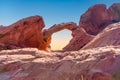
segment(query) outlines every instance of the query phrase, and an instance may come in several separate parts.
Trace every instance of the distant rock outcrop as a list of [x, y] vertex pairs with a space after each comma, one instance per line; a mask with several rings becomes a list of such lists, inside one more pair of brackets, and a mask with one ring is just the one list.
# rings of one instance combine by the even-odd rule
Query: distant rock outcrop
[[120, 21], [120, 5], [118, 2], [117, 4], [113, 4], [112, 6], [107, 9], [106, 6], [107, 5], [102, 4], [98, 4], [94, 6], [89, 8], [87, 12], [86, 12], [81, 16], [79, 24], [81, 28], [82, 26], [86, 31], [88, 33], [94, 35], [98, 34], [98, 33], [104, 29], [107, 25], [118, 22]]

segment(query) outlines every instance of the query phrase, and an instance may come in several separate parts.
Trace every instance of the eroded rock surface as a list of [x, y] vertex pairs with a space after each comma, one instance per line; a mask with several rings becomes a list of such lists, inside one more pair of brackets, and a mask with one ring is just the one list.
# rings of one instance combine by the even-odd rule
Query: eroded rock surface
[[[44, 23], [41, 16], [34, 16], [34, 17], [30, 17], [26, 19], [24, 19], [8, 27], [0, 27], [0, 46], [5, 46], [5, 48], [15, 48], [19, 47], [22, 49], [4, 50], [0, 51], [0, 80], [119, 80], [120, 78], [120, 36], [120, 22], [112, 24], [108, 26], [93, 39], [93, 36], [90, 35], [86, 33], [87, 32], [83, 28], [78, 26], [74, 23], [66, 23], [62, 24], [54, 25], [48, 29], [42, 30], [44, 26]], [[67, 29], [71, 31], [72, 31], [72, 35], [73, 37], [69, 44], [63, 49], [67, 52], [50, 52], [42, 51], [42, 50], [46, 50], [50, 43], [52, 34], [63, 29]], [[117, 19], [119, 22], [118, 13], [116, 13], [113, 17], [109, 17], [112, 21], [113, 22], [117, 22]], [[111, 9], [116, 6], [119, 7], [119, 4], [115, 4], [108, 9], [110, 13], [114, 13], [114, 9]], [[104, 5], [101, 6], [103, 7], [99, 10], [101, 11], [105, 11], [104, 14], [106, 14], [106, 10]], [[106, 16], [104, 20], [104, 18], [99, 21], [102, 21], [107, 20]], [[23, 48], [25, 47], [37, 47], [35, 48]], [[94, 27], [90, 27], [92, 31]], [[97, 24], [102, 24], [100, 23], [96, 21]], [[76, 51], [70, 51], [72, 50], [78, 50]], [[98, 5], [98, 7], [100, 6], [102, 5]], [[83, 48], [80, 50], [78, 49]]]
[[31, 16], [33, 17], [29, 17], [21, 20], [9, 26], [2, 28], [1, 26], [0, 31], [0, 43], [4, 44], [6, 49], [10, 49], [24, 47], [34, 47], [40, 49], [45, 49], [44, 45], [45, 45], [43, 42], [42, 30], [44, 27], [44, 22], [41, 16]]
[[98, 4], [89, 8], [85, 13], [81, 16], [79, 24], [81, 28], [82, 27], [85, 29], [87, 33], [94, 35], [98, 34], [98, 33], [104, 29], [104, 28], [110, 24], [115, 23], [120, 21], [120, 4], [119, 3], [115, 3], [117, 4], [114, 4], [107, 9], [106, 6], [107, 5], [102, 4]]
[[90, 35], [87, 33], [86, 32], [83, 28], [79, 27], [78, 27], [72, 31], [72, 37], [73, 37], [70, 41], [68, 45], [66, 45], [63, 49], [63, 51], [76, 51], [81, 49], [82, 48], [95, 37], [91, 35]]
[[116, 23], [115, 23], [108, 26], [100, 33], [91, 41], [85, 46], [84, 45], [84, 49], [89, 48], [101, 47], [105, 46], [116, 45], [114, 46], [120, 45], [120, 22]]
[[120, 59], [120, 38], [118, 37], [120, 33], [120, 23], [116, 23], [109, 26], [108, 26], [89, 43], [90, 44], [85, 46], [87, 47], [77, 51], [56, 52], [47, 52], [39, 50], [35, 48], [28, 48], [9, 50], [2, 50], [0, 53], [0, 80], [119, 80], [120, 78], [119, 73], [120, 75], [120, 63], [119, 65]]
[[87, 34], [85, 30], [82, 28], [77, 26], [76, 23], [71, 22], [69, 23], [65, 23], [54, 25], [48, 29], [44, 30], [43, 32], [44, 40], [47, 42], [51, 43], [52, 38], [51, 40], [51, 38], [53, 34], [59, 31], [66, 29], [71, 31], [72, 32], [71, 36], [72, 34], [72, 38], [67, 46], [66, 44], [66, 48], [65, 46], [62, 51], [75, 51], [80, 49], [93, 39], [94, 36]]
[[119, 76], [120, 68], [119, 70], [120, 64], [119, 65], [120, 59], [120, 46], [105, 46], [107, 47], [102, 47], [89, 49], [85, 50], [77, 51], [66, 52], [62, 53], [58, 52], [51, 53], [53, 52], [47, 52], [41, 51], [37, 49], [30, 48], [11, 50], [5, 50], [0, 52], [0, 80], [68, 80], [92, 80], [111, 80], [112, 78], [115, 80], [119, 80], [120, 77]]
[[82, 48], [95, 37], [91, 35], [95, 35], [102, 31], [107, 25], [118, 22], [120, 21], [120, 4], [113, 4], [110, 8], [106, 9], [106, 6], [103, 4], [98, 4], [88, 9], [88, 11], [84, 14], [81, 17], [80, 21], [79, 26], [75, 23], [73, 22], [58, 24], [56, 24], [51, 27], [47, 29], [43, 29], [45, 25], [43, 20], [41, 16], [34, 16], [23, 19], [9, 26], [3, 27], [4, 26], [0, 26], [0, 50], [5, 49], [23, 48], [28, 47], [37, 48], [41, 50], [48, 50], [50, 47], [50, 45], [52, 38], [51, 38], [53, 34], [59, 31], [66, 29], [70, 30], [73, 33], [71, 34], [73, 38], [70, 41], [68, 45], [65, 45], [67, 46], [63, 48], [63, 51], [73, 51], [78, 50]]
[[77, 28], [77, 27], [76, 23], [72, 22], [70, 22], [66, 23], [56, 24], [51, 27], [47, 29], [44, 29], [43, 32], [43, 38], [46, 43], [47, 41], [49, 45], [50, 45], [52, 38], [51, 38], [53, 34], [62, 30], [66, 29], [72, 31]]
[[[30, 47], [37, 48], [41, 50], [49, 50], [47, 49], [51, 46], [50, 45], [52, 38], [51, 38], [53, 34], [59, 31], [66, 29], [72, 32], [72, 34], [71, 34], [73, 37], [69, 44], [64, 48], [64, 51], [69, 51], [67, 50], [71, 51], [78, 50], [81, 48], [90, 41], [93, 37], [89, 35], [81, 28], [76, 25], [76, 23], [72, 22], [57, 24], [56, 24], [51, 27], [47, 29], [42, 29], [44, 28], [44, 24], [43, 20], [41, 16], [31, 16], [33, 17], [29, 17], [19, 21], [7, 27], [2, 27], [1, 25], [0, 30], [0, 46], [1, 50], [4, 49], [8, 49], [21, 48]], [[79, 45], [80, 44], [82, 45]]]

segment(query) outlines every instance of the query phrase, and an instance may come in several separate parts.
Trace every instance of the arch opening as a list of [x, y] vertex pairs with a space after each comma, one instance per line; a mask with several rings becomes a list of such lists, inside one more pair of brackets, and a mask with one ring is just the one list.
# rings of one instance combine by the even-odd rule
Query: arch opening
[[64, 30], [60, 31], [52, 35], [52, 40], [50, 46], [51, 46], [51, 50], [54, 51], [60, 51], [69, 43], [72, 38], [71, 33], [71, 31], [67, 30]]

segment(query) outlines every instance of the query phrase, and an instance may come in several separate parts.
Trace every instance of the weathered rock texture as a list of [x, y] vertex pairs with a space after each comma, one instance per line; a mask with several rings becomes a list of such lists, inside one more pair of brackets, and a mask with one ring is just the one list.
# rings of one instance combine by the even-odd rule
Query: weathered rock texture
[[[119, 22], [120, 20], [120, 4], [114, 4], [107, 9], [106, 6], [107, 5], [102, 4], [98, 4], [94, 6], [90, 8], [89, 8], [87, 12], [81, 16], [80, 22], [79, 25], [80, 27], [73, 30], [75, 31], [72, 31], [73, 37], [69, 43], [65, 48], [62, 49], [66, 51], [78, 50], [82, 48], [83, 47], [95, 37], [93, 36], [92, 35], [94, 35], [95, 35], [102, 31], [104, 28], [113, 23]], [[103, 45], [101, 44], [99, 43], [99, 45]], [[93, 34], [91, 35], [90, 35], [88, 34]], [[104, 42], [103, 44], [105, 45]]]
[[[49, 46], [50, 48], [51, 39], [52, 41], [51, 37], [53, 34], [59, 31], [66, 29], [70, 30], [72, 33], [73, 38], [70, 41], [68, 45], [64, 48], [63, 47], [63, 51], [73, 51], [78, 50], [82, 48], [95, 37], [91, 35], [95, 35], [102, 31], [107, 25], [120, 21], [120, 4], [113, 4], [110, 8], [106, 9], [106, 6], [103, 4], [98, 4], [100, 5], [96, 5], [88, 9], [88, 11], [84, 14], [81, 17], [80, 22], [78, 27], [74, 22], [66, 23], [65, 23], [54, 25], [48, 29], [43, 29], [45, 25], [44, 26], [44, 22], [41, 16], [34, 16], [23, 19], [11, 25], [6, 27], [0, 26], [0, 50], [5, 49], [23, 48], [29, 47], [41, 49], [39, 50], [48, 50]], [[105, 45], [104, 43], [102, 44], [99, 43], [99, 45]]]
[[66, 29], [72, 31], [77, 28], [77, 27], [76, 23], [70, 22], [68, 23], [56, 24], [51, 27], [47, 29], [43, 30], [43, 33], [44, 41], [49, 43], [49, 45], [50, 45], [52, 38], [51, 38], [53, 34], [59, 31]]
[[[4, 50], [0, 51], [0, 80], [120, 80], [120, 36], [120, 22], [116, 23], [114, 23], [120, 20], [119, 16], [119, 4], [115, 4], [110, 7], [107, 11], [104, 5], [96, 5], [95, 7], [91, 7], [85, 15], [80, 24], [80, 27], [78, 26], [74, 23], [66, 23], [62, 24], [54, 25], [48, 29], [43, 30], [44, 26], [44, 24], [43, 20], [41, 16], [35, 16], [31, 17], [21, 20], [16, 23], [6, 27], [1, 26], [0, 29], [0, 48], [4, 48], [3, 47], [7, 49], [12, 48], [13, 50]], [[72, 35], [73, 37], [69, 44], [63, 49], [63, 50], [67, 52], [47, 52], [39, 50], [38, 49], [46, 50], [50, 43], [52, 34], [63, 29], [67, 29], [71, 31], [72, 31]], [[99, 33], [94, 39], [90, 34], [97, 34], [98, 33]], [[13, 49], [14, 48], [19, 48], [17, 47], [23, 47], [23, 48], [24, 49]], [[34, 48], [24, 48], [24, 47], [36, 47]], [[71, 50], [79, 50], [77, 51], [70, 51]], [[103, 29], [105, 29], [101, 32], [99, 32]], [[111, 24], [112, 25], [106, 26], [109, 24]], [[97, 15], [100, 17], [97, 18]], [[101, 11], [101, 15], [100, 13], [99, 11]], [[89, 33], [88, 35], [86, 31]], [[96, 16], [95, 12], [97, 13]], [[83, 48], [80, 50], [78, 49]], [[93, 19], [91, 18], [94, 17]]]
[[102, 47], [85, 50], [78, 51], [72, 52], [67, 52], [61, 53], [57, 52], [53, 53], [41, 51], [37, 49], [30, 49], [32, 48], [22, 49], [11, 50], [1, 51], [0, 54], [0, 80], [111, 80], [113, 77], [113, 80], [119, 80], [120, 78], [119, 74], [120, 72], [120, 68], [119, 70], [120, 64], [119, 65], [120, 59], [120, 46], [115, 46], [117, 47], [111, 46], [107, 47]]
[[85, 46], [84, 45], [84, 49], [89, 48], [101, 47], [113, 45], [115, 46], [120, 45], [120, 22], [116, 23], [115, 23], [108, 26], [100, 33], [91, 41]]
[[[83, 47], [94, 38], [90, 34], [97, 34], [102, 30], [108, 25], [112, 23], [120, 21], [120, 4], [113, 4], [110, 8], [106, 9], [106, 6], [102, 4], [98, 5], [96, 5], [90, 8], [89, 8], [87, 12], [81, 16], [79, 27], [74, 23], [73, 22], [69, 23], [66, 23], [54, 25], [48, 29], [43, 30], [44, 26], [44, 22], [41, 16], [34, 16], [23, 19], [11, 25], [6, 27], [0, 26], [0, 49], [10, 49], [19, 48], [30, 47], [37, 48], [41, 50], [48, 50], [49, 47], [52, 39], [51, 38], [51, 37], [54, 33], [62, 30], [67, 29], [71, 31], [72, 31], [72, 35], [73, 37], [70, 41], [68, 45], [64, 48], [63, 47], [63, 51], [72, 51], [81, 49]], [[89, 34], [87, 34], [88, 32]]]
[[21, 20], [9, 26], [3, 28], [2, 26], [0, 29], [0, 43], [4, 44], [6, 49], [8, 49], [20, 47], [35, 47], [39, 49], [45, 49], [45, 45], [44, 47], [45, 44], [43, 42], [42, 30], [44, 26], [44, 24], [43, 20], [41, 16], [31, 16], [33, 17], [29, 17]]
[[94, 36], [87, 34], [85, 30], [83, 28], [79, 27], [78, 27], [72, 31], [72, 37], [73, 37], [70, 41], [68, 45], [66, 45], [63, 49], [63, 51], [74, 51], [79, 50], [83, 47], [94, 38]]
[[78, 50], [84, 46], [86, 44], [93, 38], [92, 36], [87, 34], [84, 30], [76, 25], [76, 23], [70, 22], [68, 23], [56, 24], [51, 27], [47, 29], [43, 29], [44, 25], [44, 24], [43, 20], [41, 16], [31, 16], [33, 17], [26, 18], [15, 23], [14, 24], [7, 27], [2, 27], [1, 25], [0, 30], [0, 45], [1, 49], [8, 49], [21, 48], [30, 47], [37, 48], [41, 50], [48, 50], [49, 47], [52, 39], [51, 38], [53, 34], [59, 31], [66, 29], [71, 31], [72, 33], [73, 38], [72, 39], [68, 45], [64, 48], [64, 51], [73, 50], [71, 51], [76, 50]]
[[86, 31], [88, 33], [94, 35], [98, 34], [98, 33], [104, 29], [107, 25], [120, 21], [120, 4], [116, 3], [118, 4], [113, 4], [112, 6], [107, 9], [106, 6], [107, 5], [102, 4], [98, 4], [94, 6], [89, 8], [87, 11], [88, 12], [86, 12], [81, 16], [79, 24], [81, 28], [82, 26]]
[[72, 38], [67, 46], [63, 48], [63, 51], [72, 51], [79, 50], [80, 49], [93, 39], [93, 36], [86, 33], [86, 31], [84, 31], [84, 29], [80, 27], [78, 27], [75, 23], [71, 22], [69, 23], [65, 23], [54, 25], [48, 29], [44, 30], [43, 32], [44, 40], [47, 42], [51, 42], [52, 39], [51, 38], [52, 35], [56, 32], [66, 29], [71, 31], [72, 33]]
[[120, 37], [119, 39], [120, 31], [120, 23], [116, 23], [109, 26], [99, 34], [92, 40], [87, 47], [83, 49], [78, 51], [60, 52], [47, 52], [39, 50], [35, 48], [27, 48], [11, 50], [4, 50], [0, 52], [0, 80], [119, 80], [120, 78], [120, 63], [119, 65], [120, 59]]

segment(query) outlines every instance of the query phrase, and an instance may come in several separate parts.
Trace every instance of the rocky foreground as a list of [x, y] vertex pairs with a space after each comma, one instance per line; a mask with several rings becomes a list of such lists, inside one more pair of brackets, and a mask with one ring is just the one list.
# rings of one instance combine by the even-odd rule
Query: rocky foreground
[[[113, 4], [110, 8], [106, 9], [106, 6], [102, 4], [103, 5], [96, 5], [90, 8], [86, 13], [82, 15], [81, 20], [79, 25], [75, 25], [77, 24], [73, 22], [58, 24], [54, 25], [48, 29], [43, 29], [45, 25], [43, 20], [41, 16], [34, 16], [23, 19], [11, 25], [6, 27], [2, 26], [0, 28], [0, 80], [120, 80], [120, 4]], [[62, 51], [57, 52], [48, 51], [48, 49], [52, 39], [51, 37], [53, 33], [60, 31], [65, 29], [70, 30], [72, 33], [73, 38], [71, 39], [69, 43]], [[100, 8], [101, 14], [96, 13], [98, 17], [94, 17], [96, 16], [95, 12], [94, 10], [98, 11]]]
[[1, 51], [0, 54], [0, 80], [119, 80], [120, 78], [120, 46], [107, 46], [105, 47], [101, 47], [84, 50], [78, 51], [66, 52], [62, 53], [58, 52], [51, 53], [53, 52], [47, 52], [41, 51], [37, 49], [33, 48], [32, 49], [30, 48], [21, 49], [11, 50]]

